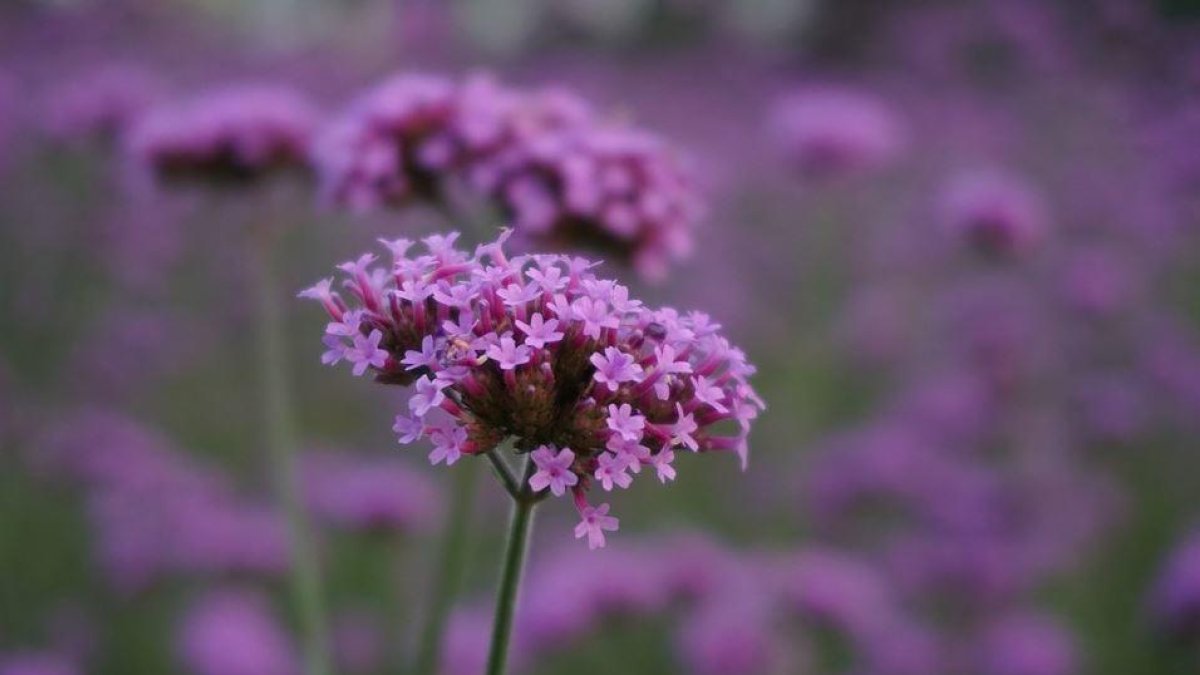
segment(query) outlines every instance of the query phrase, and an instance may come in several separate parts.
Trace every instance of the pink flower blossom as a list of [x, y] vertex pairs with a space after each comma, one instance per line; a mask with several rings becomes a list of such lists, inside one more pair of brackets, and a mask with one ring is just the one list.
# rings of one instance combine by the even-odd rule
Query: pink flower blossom
[[606, 385], [609, 390], [615, 392], [622, 382], [637, 382], [641, 380], [643, 370], [633, 359], [633, 357], [613, 347], [607, 347], [603, 354], [594, 354], [590, 357], [590, 361], [596, 368], [595, 379], [602, 384]]
[[395, 257], [386, 269], [377, 266], [373, 255], [361, 256], [339, 268], [344, 275], [345, 301], [327, 283], [306, 294], [321, 304], [333, 319], [332, 338], [366, 340], [372, 360], [361, 366], [365, 354], [334, 353], [329, 359], [352, 360], [354, 366], [374, 368], [375, 382], [411, 386], [407, 414], [396, 417], [394, 429], [402, 444], [427, 439], [433, 443], [430, 459], [435, 463], [456, 463], [463, 455], [483, 455], [510, 438], [516, 455], [532, 455], [537, 468], [528, 487], [562, 497], [570, 489], [582, 498], [593, 484], [609, 490], [628, 486], [644, 465], [653, 465], [660, 482], [674, 478], [674, 450], [725, 451], [746, 460], [750, 424], [764, 406], [747, 379], [755, 371], [741, 352], [719, 335], [719, 327], [703, 314], [650, 308], [629, 297], [627, 289], [614, 281], [596, 277], [593, 263], [556, 255], [510, 257], [502, 249], [508, 234], [477, 249], [473, 256], [455, 248], [455, 236], [425, 238], [426, 253], [414, 253], [407, 242], [385, 242]]
[[538, 469], [530, 478], [529, 483], [531, 488], [538, 492], [549, 487], [555, 496], [562, 496], [568, 488], [577, 484], [578, 476], [570, 470], [575, 458], [575, 453], [568, 448], [561, 449], [557, 454], [549, 446], [542, 446], [532, 452], [531, 456]]
[[605, 547], [605, 531], [617, 531], [619, 527], [619, 519], [608, 515], [609, 505], [605, 503], [596, 507], [586, 506], [580, 511], [581, 521], [574, 530], [575, 538], [587, 537], [589, 549]]

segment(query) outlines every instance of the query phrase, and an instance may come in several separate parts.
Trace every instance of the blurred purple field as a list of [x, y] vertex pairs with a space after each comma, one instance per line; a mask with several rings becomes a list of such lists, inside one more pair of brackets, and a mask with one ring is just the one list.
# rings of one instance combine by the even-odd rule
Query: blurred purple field
[[332, 675], [523, 673], [754, 675], [1179, 675], [1200, 671], [1200, 41], [1200, 4], [1186, 0], [787, 1], [615, 0], [10, 0], [0, 15], [0, 675]]

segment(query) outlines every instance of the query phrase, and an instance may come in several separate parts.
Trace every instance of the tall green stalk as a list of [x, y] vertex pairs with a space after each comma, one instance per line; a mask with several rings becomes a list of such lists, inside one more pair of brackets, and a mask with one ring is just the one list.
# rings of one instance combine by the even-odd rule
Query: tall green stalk
[[437, 671], [442, 639], [449, 611], [454, 602], [466, 563], [470, 524], [470, 515], [473, 507], [479, 470], [475, 462], [463, 462], [455, 470], [456, 475], [451, 496], [451, 508], [434, 569], [434, 578], [417, 647], [417, 655], [413, 671], [418, 675], [434, 675]]
[[277, 498], [287, 520], [291, 557], [291, 591], [303, 634], [303, 654], [306, 675], [330, 675], [332, 671], [329, 658], [319, 567], [310, 526], [299, 499], [298, 481], [294, 459], [295, 435], [289, 391], [284, 323], [274, 252], [277, 242], [270, 222], [257, 233], [258, 237], [258, 358], [263, 402], [265, 439]]
[[528, 487], [528, 481], [533, 468], [532, 460], [528, 460], [519, 493], [514, 496], [513, 506], [493, 621], [493, 626], [486, 674], [491, 675], [502, 675], [505, 671], [518, 593], [532, 526], [534, 508], [538, 500]]

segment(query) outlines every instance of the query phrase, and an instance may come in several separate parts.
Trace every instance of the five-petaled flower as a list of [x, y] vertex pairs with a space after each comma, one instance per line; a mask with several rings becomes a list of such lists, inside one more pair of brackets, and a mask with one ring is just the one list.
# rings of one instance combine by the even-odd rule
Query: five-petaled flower
[[529, 482], [531, 488], [536, 491], [544, 490], [548, 487], [555, 496], [562, 496], [568, 488], [578, 484], [578, 476], [570, 470], [575, 458], [574, 453], [568, 448], [563, 448], [556, 454], [553, 449], [547, 446], [543, 446], [533, 451], [531, 457], [538, 470], [530, 477]]

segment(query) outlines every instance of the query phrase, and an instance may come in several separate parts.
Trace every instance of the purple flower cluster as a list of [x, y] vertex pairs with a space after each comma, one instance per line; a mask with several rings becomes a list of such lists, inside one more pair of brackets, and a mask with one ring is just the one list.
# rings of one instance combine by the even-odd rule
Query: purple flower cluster
[[[913, 605], [891, 583], [886, 570], [866, 557], [832, 548], [809, 546], [785, 552], [735, 551], [709, 540], [689, 535], [614, 546], [600, 554], [581, 554], [577, 549], [558, 551], [534, 563], [530, 576], [533, 582], [522, 602], [514, 644], [516, 661], [522, 665], [566, 653], [615, 623], [634, 626], [682, 609], [672, 642], [681, 671], [722, 675], [753, 675], [765, 672], [799, 672], [837, 658], [845, 671], [881, 675], [927, 675], [931, 673], [987, 673], [991, 675], [1065, 675], [1076, 672], [1077, 658], [1072, 640], [1053, 619], [1025, 607], [1010, 607], [984, 623], [976, 634], [946, 640], [912, 613]], [[468, 605], [457, 610], [444, 646], [448, 674], [473, 673], [481, 669], [486, 653], [486, 614]]]
[[1024, 254], [1036, 246], [1046, 237], [1047, 219], [1044, 206], [1034, 190], [1016, 176], [996, 170], [980, 170], [958, 173], [944, 187], [940, 199], [940, 219], [945, 230], [985, 254], [996, 256], [1012, 256]]
[[330, 451], [308, 453], [302, 457], [300, 468], [307, 506], [317, 518], [334, 526], [355, 530], [412, 532], [426, 530], [437, 520], [436, 505], [440, 502], [436, 488], [427, 477], [408, 467], [403, 461], [390, 457], [375, 457]]
[[519, 238], [539, 247], [589, 246], [631, 261], [642, 274], [660, 277], [668, 263], [690, 252], [693, 225], [703, 211], [694, 183], [677, 152], [654, 134], [605, 119], [574, 95], [558, 90], [528, 91], [506, 88], [488, 77], [476, 76], [457, 81], [429, 76], [405, 75], [389, 80], [364, 96], [325, 134], [318, 147], [317, 159], [324, 191], [331, 200], [357, 210], [403, 205], [415, 201], [449, 203], [456, 188], [494, 205]]
[[257, 181], [281, 172], [309, 171], [310, 146], [320, 118], [312, 105], [296, 92], [279, 86], [247, 85], [213, 91], [185, 102], [163, 106], [149, 112], [130, 130], [125, 150], [134, 166], [157, 179], [167, 181], [193, 181], [214, 184], [239, 184]]
[[254, 591], [238, 589], [217, 589], [199, 598], [188, 610], [179, 628], [177, 647], [179, 659], [191, 675], [298, 675], [301, 670], [296, 660], [291, 638], [282, 624], [275, 618], [265, 597]]
[[134, 65], [118, 63], [87, 71], [58, 85], [46, 94], [43, 104], [45, 129], [56, 139], [66, 142], [93, 140], [104, 142], [118, 142], [159, 100], [162, 86], [151, 73]]
[[519, 454], [528, 454], [536, 469], [528, 481], [533, 490], [560, 496], [571, 491], [582, 520], [574, 533], [594, 548], [605, 544], [604, 532], [618, 528], [607, 503], [592, 507], [584, 496], [596, 482], [604, 491], [625, 487], [645, 468], [663, 483], [675, 479], [675, 451], [732, 451], [746, 464], [749, 426], [764, 405], [747, 381], [754, 370], [740, 350], [730, 345], [706, 314], [645, 307], [617, 282], [596, 277], [585, 260], [557, 255], [508, 257], [503, 250], [504, 236], [469, 255], [454, 247], [455, 235], [425, 238], [426, 254], [409, 257], [410, 240], [384, 241], [392, 256], [391, 268], [375, 266], [372, 253], [340, 266], [349, 303], [327, 278], [301, 295], [320, 301], [332, 320], [326, 328], [324, 363], [346, 362], [358, 376], [370, 371], [379, 382], [414, 385], [407, 412], [397, 416], [394, 428], [405, 445], [426, 437], [435, 445], [429, 461], [451, 465], [463, 456], [487, 453], [511, 437]]
[[100, 564], [116, 588], [128, 593], [143, 590], [165, 575], [277, 574], [288, 567], [284, 522], [272, 510], [237, 494], [221, 475], [197, 465], [174, 449], [165, 438], [118, 414], [92, 410], [70, 416], [40, 444], [34, 467], [47, 475], [63, 478], [84, 487], [89, 517], [97, 534], [95, 544]]
[[776, 102], [771, 114], [771, 126], [775, 137], [788, 157], [807, 178], [820, 179], [864, 173], [884, 167], [896, 159], [907, 143], [907, 135], [898, 117], [885, 102], [868, 93], [845, 89], [813, 88], [791, 94]]

